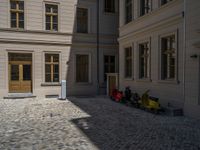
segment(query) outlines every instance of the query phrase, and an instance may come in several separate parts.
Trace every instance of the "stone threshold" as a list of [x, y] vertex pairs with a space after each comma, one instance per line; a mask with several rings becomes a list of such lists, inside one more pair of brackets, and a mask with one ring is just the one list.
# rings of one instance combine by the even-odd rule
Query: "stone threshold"
[[31, 93], [9, 93], [11, 94], [7, 94], [9, 95], [2, 98], [7, 99], [21, 99], [32, 98], [36, 98], [36, 96], [35, 96]]

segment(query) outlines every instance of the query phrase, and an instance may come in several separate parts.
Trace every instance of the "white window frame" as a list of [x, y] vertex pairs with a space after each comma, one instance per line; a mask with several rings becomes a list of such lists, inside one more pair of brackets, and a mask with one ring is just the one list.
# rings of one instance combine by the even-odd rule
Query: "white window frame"
[[139, 10], [138, 8], [139, 12], [138, 15], [139, 13], [139, 17], [140, 17], [144, 16], [148, 14], [152, 11], [153, 5], [152, 0], [148, 0], [150, 1], [150, 5], [149, 12], [147, 13], [141, 14], [141, 10], [142, 12], [141, 7], [142, 9], [141, 4], [141, 0], [138, 0], [138, 6]]
[[[61, 15], [60, 3], [59, 2], [51, 1], [43, 1], [43, 30], [47, 32], [59, 32], [60, 30], [61, 24], [60, 13]], [[58, 27], [57, 31], [51, 30], [46, 30], [46, 7], [45, 6], [46, 4], [53, 5], [57, 5], [58, 7]]]
[[[62, 76], [62, 69], [61, 71], [62, 67], [62, 62], [61, 64], [62, 60], [61, 61], [62, 57], [61, 59], [62, 54], [61, 56], [61, 51], [43, 51], [43, 56], [42, 60], [43, 66], [43, 80], [42, 78], [43, 83], [42, 84], [46, 85], [46, 84], [50, 85], [59, 84], [61, 82]], [[59, 56], [59, 82], [46, 82], [45, 79], [45, 54], [58, 54]]]
[[[138, 57], [137, 64], [138, 62], [137, 68], [138, 66], [137, 71], [138, 71], [137, 74], [137, 80], [140, 81], [151, 81], [151, 38], [146, 38], [137, 42], [137, 50], [138, 52], [137, 57]], [[144, 78], [145, 77], [141, 77], [140, 74], [140, 67], [141, 69], [140, 64], [140, 45], [144, 43], [148, 43], [149, 45], [149, 57], [148, 61], [149, 67], [148, 72], [149, 76]]]
[[[179, 41], [178, 34], [178, 30], [170, 32], [160, 35], [159, 38], [159, 81], [164, 82], [166, 82], [164, 81], [171, 83], [169, 82], [174, 83], [178, 83], [178, 45]], [[173, 79], [163, 79], [162, 76], [162, 46], [161, 39], [169, 36], [171, 36], [174, 35], [175, 37], [175, 49], [176, 47], [175, 54], [175, 59], [176, 57], [175, 64], [175, 78]]]

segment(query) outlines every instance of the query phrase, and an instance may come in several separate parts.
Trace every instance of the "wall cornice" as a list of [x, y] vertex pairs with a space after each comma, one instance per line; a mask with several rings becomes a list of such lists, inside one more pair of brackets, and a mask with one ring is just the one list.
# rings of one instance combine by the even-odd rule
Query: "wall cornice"
[[[4, 32], [19, 33], [27, 33], [38, 34], [53, 35], [71, 36], [87, 37], [95, 38], [96, 36], [96, 34], [94, 33], [83, 34], [81, 33], [76, 33], [60, 32], [49, 31], [39, 30], [24, 30], [20, 29], [4, 28], [0, 28], [0, 32]], [[119, 35], [107, 34], [100, 34], [100, 37], [103, 38], [109, 38], [107, 39], [113, 38], [117, 38], [118, 36]]]
[[[83, 42], [85, 43], [77, 42], [71, 42], [73, 43], [67, 42], [57, 42], [53, 41], [37, 40], [31, 40], [25, 39], [21, 40], [13, 39], [8, 39], [0, 38], [0, 43], [2, 43], [7, 44], [5, 43], [14, 44], [23, 44], [40, 45], [46, 45], [61, 46], [82, 47], [89, 47], [96, 48], [96, 43], [91, 43], [87, 42], [89, 43]], [[100, 46], [102, 48], [118, 48], [118, 45], [117, 44], [113, 44], [101, 43]]]
[[170, 25], [176, 24], [180, 23], [182, 19], [182, 15], [181, 14], [177, 14], [168, 18], [166, 18], [157, 22], [151, 23], [153, 24], [148, 24], [147, 26], [140, 28], [142, 29], [132, 31], [125, 35], [119, 37], [118, 40], [118, 41], [123, 42], [121, 41], [125, 40], [129, 38], [132, 38], [133, 36], [137, 36], [141, 34], [143, 34], [147, 32], [153, 32], [161, 29]]

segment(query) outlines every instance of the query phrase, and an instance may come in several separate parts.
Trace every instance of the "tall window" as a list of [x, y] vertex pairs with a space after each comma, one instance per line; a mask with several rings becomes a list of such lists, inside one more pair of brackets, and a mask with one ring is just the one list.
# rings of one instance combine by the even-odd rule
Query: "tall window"
[[105, 7], [104, 5], [105, 8], [105, 12], [111, 13], [115, 13], [115, 0], [105, 0], [104, 3]]
[[88, 33], [88, 9], [84, 8], [77, 8], [77, 32], [80, 33]]
[[45, 54], [45, 82], [59, 82], [59, 54]]
[[161, 5], [163, 5], [173, 0], [161, 0]]
[[115, 73], [115, 56], [107, 55], [105, 55], [104, 58], [104, 81], [106, 81], [107, 77], [106, 73]]
[[128, 23], [132, 21], [132, 0], [125, 0], [125, 23]]
[[22, 28], [23, 30], [24, 26], [24, 1], [12, 0], [10, 2], [10, 10], [11, 24], [11, 28]]
[[58, 5], [46, 4], [45, 5], [45, 10], [46, 26], [46, 30], [57, 31], [58, 31]]
[[150, 12], [151, 10], [152, 5], [151, 7], [152, 4], [152, 1], [150, 0], [141, 0], [140, 3], [140, 15], [142, 16]]
[[176, 43], [175, 39], [175, 35], [171, 35], [171, 36], [161, 38], [161, 69], [162, 73], [161, 76], [163, 80], [168, 79], [175, 79], [176, 73], [175, 74], [176, 70], [175, 72], [176, 65], [175, 60], [176, 62], [176, 51], [175, 44], [176, 46], [175, 41]]
[[125, 78], [131, 78], [132, 76], [132, 48], [130, 47], [126, 48], [125, 49]]
[[76, 82], [89, 82], [89, 55], [83, 54], [77, 54], [76, 57]]
[[139, 74], [140, 78], [149, 78], [150, 76], [150, 52], [149, 43], [147, 42], [145, 43], [143, 43], [139, 45]]

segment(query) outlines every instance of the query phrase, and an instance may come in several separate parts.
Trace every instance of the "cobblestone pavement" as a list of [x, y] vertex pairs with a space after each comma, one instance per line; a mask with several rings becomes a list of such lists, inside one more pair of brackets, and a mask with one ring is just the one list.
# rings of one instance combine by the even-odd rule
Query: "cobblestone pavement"
[[60, 149], [71, 150], [200, 150], [200, 121], [189, 119], [185, 117], [171, 117], [163, 115], [156, 115], [137, 109], [126, 106], [109, 100], [109, 99], [101, 97], [93, 98], [76, 98], [72, 97], [65, 101], [61, 101], [54, 99], [31, 99], [9, 100], [0, 100], [0, 150], [49, 150], [56, 150]]

